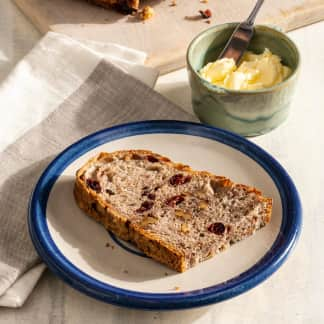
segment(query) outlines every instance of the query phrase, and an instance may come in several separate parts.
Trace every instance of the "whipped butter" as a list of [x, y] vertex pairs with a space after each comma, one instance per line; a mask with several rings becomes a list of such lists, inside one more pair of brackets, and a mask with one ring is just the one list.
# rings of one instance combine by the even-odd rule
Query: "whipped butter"
[[285, 80], [291, 74], [291, 69], [281, 63], [281, 58], [277, 55], [272, 54], [269, 49], [265, 49], [262, 54], [257, 54], [247, 51], [244, 55], [238, 67], [235, 65], [235, 61], [232, 59], [225, 58], [209, 63], [202, 68], [199, 72], [201, 76], [211, 83], [228, 89], [239, 90], [253, 90], [271, 87]]

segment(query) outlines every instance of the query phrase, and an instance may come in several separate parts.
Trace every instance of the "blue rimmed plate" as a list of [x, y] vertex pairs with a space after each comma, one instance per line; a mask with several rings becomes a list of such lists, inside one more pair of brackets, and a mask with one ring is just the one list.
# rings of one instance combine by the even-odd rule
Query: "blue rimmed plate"
[[[256, 145], [241, 137], [226, 131], [199, 124], [175, 121], [145, 121], [122, 125], [100, 131], [80, 140], [63, 151], [48, 167], [40, 178], [32, 195], [29, 211], [29, 228], [33, 242], [39, 254], [51, 270], [67, 283], [86, 294], [106, 302], [119, 305], [144, 309], [181, 309], [206, 305], [224, 300], [240, 294], [256, 286], [279, 268], [292, 249], [299, 235], [301, 227], [301, 206], [297, 191], [291, 179], [277, 161]], [[220, 175], [224, 175], [239, 183], [244, 183], [261, 189], [265, 195], [274, 199], [272, 222], [252, 237], [234, 245], [228, 250], [182, 274], [175, 272], [143, 255], [129, 244], [121, 241], [87, 216], [76, 206], [73, 196], [74, 177], [76, 170], [92, 156], [102, 151], [113, 151], [122, 149], [148, 149], [190, 165], [195, 169], [207, 170]]]

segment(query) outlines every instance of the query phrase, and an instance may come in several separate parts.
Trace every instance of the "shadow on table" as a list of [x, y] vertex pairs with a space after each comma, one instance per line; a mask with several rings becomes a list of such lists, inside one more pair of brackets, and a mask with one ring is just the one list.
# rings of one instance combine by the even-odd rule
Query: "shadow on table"
[[192, 112], [191, 103], [191, 91], [189, 86], [187, 82], [173, 82], [171, 85], [167, 84], [159, 84], [158, 87], [158, 91], [164, 95], [165, 97], [185, 110], [190, 113]]
[[33, 47], [40, 38], [40, 34], [15, 6], [15, 4], [11, 1], [0, 1], [0, 84], [7, 77], [18, 61], [26, 55]]
[[[32, 163], [28, 166], [21, 169], [15, 173], [10, 174], [7, 168], [15, 170], [19, 169], [20, 157], [13, 148], [8, 155], [6, 151], [0, 155], [1, 160], [0, 164], [4, 171], [1, 174], [2, 178], [0, 181], [0, 220], [2, 237], [0, 237], [0, 263], [6, 264], [23, 272], [35, 265], [40, 260], [30, 239], [28, 230], [27, 217], [29, 201], [32, 191], [43, 171], [53, 158], [53, 156], [49, 156], [36, 162]], [[18, 140], [17, 152], [21, 149]], [[25, 158], [28, 162], [28, 157]]]
[[167, 312], [147, 311], [135, 310], [109, 305], [86, 296], [71, 288], [55, 277], [50, 271], [47, 270], [24, 305], [20, 308], [0, 308], [0, 323], [22, 323], [26, 324], [43, 323], [70, 323], [87, 324], [91, 323], [102, 324], [112, 323], [117, 324], [189, 324], [198, 322], [201, 323], [205, 320], [201, 318], [211, 311], [212, 307], [206, 307], [189, 310], [173, 311]]
[[75, 176], [61, 176], [54, 186], [48, 201], [47, 210], [47, 220], [51, 227], [54, 240], [59, 249], [63, 249], [62, 253], [78, 268], [89, 274], [104, 281], [118, 280], [131, 283], [136, 283], [145, 282], [156, 279], [166, 280], [165, 272], [168, 271], [168, 278], [177, 273], [148, 258], [136, 255], [118, 246], [102, 226], [86, 215], [77, 205], [73, 196], [73, 189], [75, 180]]

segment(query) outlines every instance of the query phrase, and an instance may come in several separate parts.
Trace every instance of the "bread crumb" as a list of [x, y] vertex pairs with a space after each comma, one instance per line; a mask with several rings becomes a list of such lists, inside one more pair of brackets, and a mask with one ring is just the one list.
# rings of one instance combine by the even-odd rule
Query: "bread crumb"
[[179, 291], [180, 289], [180, 287], [179, 286], [175, 286], [174, 289], [175, 291]]
[[176, 0], [172, 0], [169, 6], [173, 7], [176, 6], [177, 6]]
[[200, 0], [201, 3], [208, 3], [208, 0]]
[[111, 247], [109, 248], [114, 249], [114, 245], [113, 245], [108, 242], [104, 245], [107, 247]]
[[208, 24], [210, 24], [212, 22], [209, 20], [204, 21]]
[[144, 21], [152, 18], [155, 14], [154, 10], [153, 8], [149, 6], [145, 6], [139, 13], [139, 15], [140, 19]]
[[168, 276], [168, 273], [167, 272], [163, 273], [166, 275], [164, 276]]
[[122, 271], [126, 274], [128, 274], [128, 270], [127, 271], [126, 269]]

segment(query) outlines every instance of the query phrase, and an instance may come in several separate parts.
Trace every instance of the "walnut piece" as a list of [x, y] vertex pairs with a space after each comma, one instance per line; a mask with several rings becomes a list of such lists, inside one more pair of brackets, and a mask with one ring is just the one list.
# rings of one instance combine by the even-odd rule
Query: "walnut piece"
[[192, 217], [193, 216], [189, 213], [179, 210], [175, 210], [175, 214], [176, 216], [185, 220], [190, 220]]
[[199, 209], [202, 210], [206, 210], [208, 207], [208, 203], [205, 201], [203, 200], [199, 202]]
[[182, 225], [181, 223], [181, 232], [186, 233], [188, 233], [190, 230], [189, 226], [187, 224], [183, 223]]
[[147, 216], [145, 217], [141, 220], [140, 225], [144, 227], [145, 226], [151, 224], [156, 224], [158, 221], [158, 219], [151, 216]]

